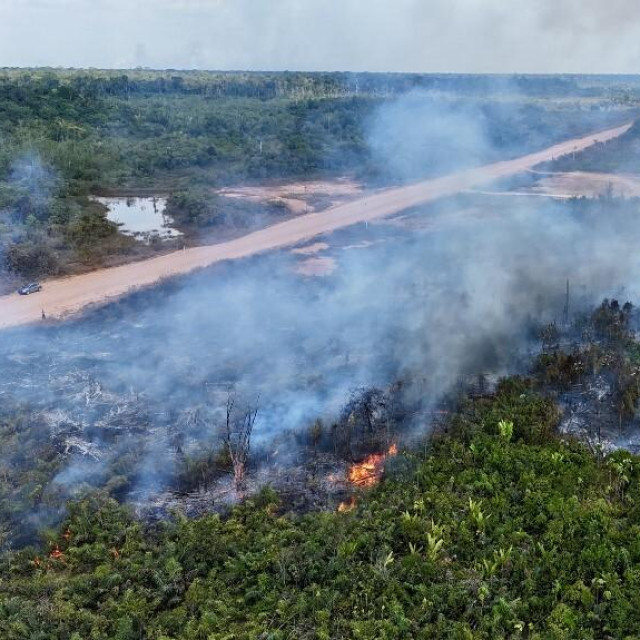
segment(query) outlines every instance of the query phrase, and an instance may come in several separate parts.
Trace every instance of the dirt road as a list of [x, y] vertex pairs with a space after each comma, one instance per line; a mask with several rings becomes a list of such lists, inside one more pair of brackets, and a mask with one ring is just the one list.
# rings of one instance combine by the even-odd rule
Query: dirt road
[[28, 296], [10, 295], [0, 297], [0, 328], [4, 328], [41, 321], [41, 311], [45, 311], [48, 318], [58, 318], [78, 311], [91, 304], [102, 303], [127, 293], [136, 288], [152, 285], [165, 278], [208, 266], [221, 261], [238, 259], [255, 254], [292, 245], [343, 227], [392, 215], [408, 208], [447, 196], [529, 169], [542, 162], [584, 149], [597, 142], [603, 142], [621, 136], [631, 125], [622, 126], [558, 144], [542, 151], [519, 158], [465, 171], [399, 188], [392, 188], [358, 200], [336, 206], [319, 213], [304, 215], [220, 244], [193, 248], [126, 265], [61, 279], [47, 281], [42, 292]]

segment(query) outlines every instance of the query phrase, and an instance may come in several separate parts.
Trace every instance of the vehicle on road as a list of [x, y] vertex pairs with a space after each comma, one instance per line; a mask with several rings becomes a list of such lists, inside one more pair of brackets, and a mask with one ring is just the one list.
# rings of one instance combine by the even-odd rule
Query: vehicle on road
[[42, 287], [39, 283], [30, 283], [20, 288], [17, 292], [21, 295], [29, 295], [41, 291]]

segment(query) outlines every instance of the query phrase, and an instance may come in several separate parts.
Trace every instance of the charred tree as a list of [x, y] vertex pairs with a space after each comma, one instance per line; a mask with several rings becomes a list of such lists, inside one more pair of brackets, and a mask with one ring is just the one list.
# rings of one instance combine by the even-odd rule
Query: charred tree
[[241, 413], [240, 417], [236, 417], [236, 395], [230, 392], [227, 398], [225, 416], [224, 443], [232, 465], [234, 478], [234, 486], [237, 493], [243, 493], [246, 487], [246, 473], [250, 451], [251, 437], [258, 411], [257, 402], [255, 407], [249, 407]]
[[353, 460], [360, 459], [362, 455], [376, 451], [387, 446], [390, 440], [391, 417], [390, 412], [390, 399], [387, 393], [377, 388], [363, 388], [353, 391], [349, 400], [343, 409], [339, 419], [333, 428], [333, 433], [336, 455]]

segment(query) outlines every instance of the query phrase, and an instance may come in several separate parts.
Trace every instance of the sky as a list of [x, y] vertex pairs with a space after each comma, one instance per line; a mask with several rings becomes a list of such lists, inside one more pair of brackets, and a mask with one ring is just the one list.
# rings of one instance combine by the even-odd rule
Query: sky
[[482, 73], [640, 73], [640, 3], [636, 0], [0, 0], [0, 66], [30, 66], [124, 68], [136, 67], [265, 70], [437, 72]]

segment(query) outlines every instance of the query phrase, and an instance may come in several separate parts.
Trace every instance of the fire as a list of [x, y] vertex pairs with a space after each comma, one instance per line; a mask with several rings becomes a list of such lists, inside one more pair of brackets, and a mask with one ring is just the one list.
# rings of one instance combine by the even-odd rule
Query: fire
[[347, 502], [341, 502], [338, 508], [338, 512], [343, 513], [345, 513], [351, 511], [355, 508], [356, 504], [356, 500], [354, 496], [352, 496], [350, 500]]
[[367, 487], [375, 485], [378, 481], [382, 473], [385, 459], [385, 454], [371, 454], [362, 462], [351, 465], [348, 471], [348, 480], [353, 484], [362, 487]]
[[347, 475], [349, 482], [359, 487], [371, 487], [378, 483], [382, 475], [384, 468], [384, 464], [388, 456], [394, 456], [398, 454], [397, 444], [392, 444], [386, 453], [369, 455], [363, 462], [351, 465]]

